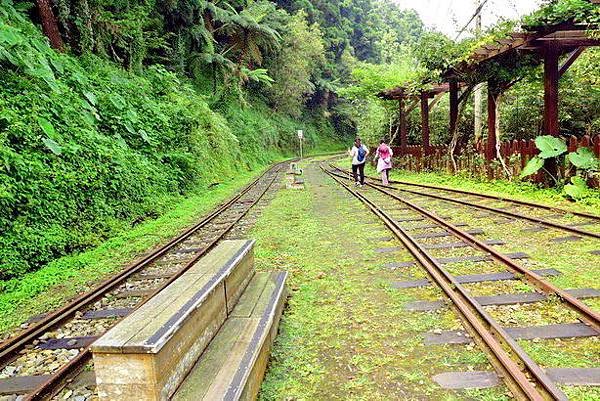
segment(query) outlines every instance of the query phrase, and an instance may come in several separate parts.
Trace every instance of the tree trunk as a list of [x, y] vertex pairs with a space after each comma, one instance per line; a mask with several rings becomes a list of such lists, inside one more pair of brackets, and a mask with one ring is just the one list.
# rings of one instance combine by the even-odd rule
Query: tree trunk
[[505, 174], [508, 179], [512, 179], [512, 175], [510, 171], [507, 167], [504, 159], [500, 151], [501, 141], [501, 127], [500, 123], [501, 119], [500, 110], [500, 103], [502, 99], [502, 93], [497, 95], [495, 104], [496, 112], [495, 111], [496, 118], [495, 125], [496, 123], [495, 132], [496, 136], [495, 145], [496, 158], [500, 161], [502, 167]]
[[460, 96], [460, 100], [458, 106], [458, 111], [456, 117], [456, 124], [453, 125], [451, 134], [452, 138], [451, 142], [448, 148], [449, 156], [451, 160], [453, 169], [456, 174], [458, 168], [455, 157], [455, 152], [458, 144], [460, 140], [460, 133], [458, 129], [460, 118], [462, 115], [466, 104], [473, 89], [473, 87], [469, 86], [465, 90], [465, 92]]
[[44, 33], [48, 38], [52, 47], [57, 50], [63, 51], [64, 45], [59, 29], [56, 18], [54, 14], [49, 0], [36, 0], [37, 5]]

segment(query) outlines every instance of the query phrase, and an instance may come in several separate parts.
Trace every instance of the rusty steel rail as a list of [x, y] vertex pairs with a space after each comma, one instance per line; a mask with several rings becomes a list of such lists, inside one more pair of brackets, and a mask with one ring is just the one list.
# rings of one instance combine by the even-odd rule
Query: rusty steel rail
[[[274, 165], [245, 187], [231, 199], [219, 206], [195, 225], [164, 245], [126, 267], [122, 272], [103, 282], [92, 290], [82, 295], [63, 307], [49, 315], [33, 326], [0, 344], [0, 366], [4, 365], [14, 358], [23, 347], [37, 338], [44, 333], [59, 326], [74, 315], [79, 310], [89, 305], [108, 293], [151, 264], [159, 259], [231, 207], [245, 195], [249, 193], [266, 175], [273, 171], [277, 172], [288, 160]], [[26, 396], [25, 400], [36, 400], [47, 399], [58, 393], [64, 384], [78, 374], [91, 357], [90, 345], [57, 371], [45, 382]], [[263, 191], [236, 220], [229, 225], [186, 265], [139, 303], [134, 309], [138, 308], [177, 279], [220, 241], [262, 198], [275, 181], [277, 174], [274, 178], [270, 181]]]
[[[525, 215], [518, 213], [478, 204], [466, 201], [433, 194], [420, 192], [412, 190], [386, 185], [375, 183], [369, 185], [375, 185], [382, 188], [387, 188], [418, 195], [454, 203], [487, 211], [506, 216], [518, 219], [525, 220], [548, 227], [591, 238], [600, 239], [600, 234], [588, 231], [539, 218]], [[525, 202], [489, 196], [493, 199], [512, 202], [534, 207], [536, 205]], [[540, 208], [547, 210], [558, 211], [556, 212], [575, 214], [575, 212], [570, 212], [563, 209], [548, 207], [541, 205]], [[591, 219], [597, 219], [600, 223], [600, 217], [592, 215], [582, 214], [580, 212], [579, 216]], [[350, 172], [333, 165], [329, 165], [334, 169], [348, 175]], [[378, 181], [375, 177], [365, 176], [372, 181]], [[487, 195], [483, 195], [472, 193], [470, 195], [489, 197]], [[470, 193], [463, 191], [458, 191], [461, 193]], [[419, 186], [417, 183], [412, 185]], [[449, 190], [440, 188], [440, 190]]]
[[[343, 182], [338, 178], [347, 178], [327, 170], [321, 165], [322, 170], [368, 207], [372, 212], [380, 218], [426, 270], [429, 275], [434, 281], [452, 301], [460, 313], [462, 319], [484, 345], [491, 357], [490, 361], [499, 370], [507, 385], [520, 399], [540, 401], [548, 399], [566, 401], [567, 397], [545, 373], [525, 352], [518, 344], [483, 308], [452, 275], [451, 275], [410, 235], [372, 201]], [[512, 359], [511, 354], [518, 358], [519, 363]], [[531, 382], [528, 376], [533, 378], [539, 385]], [[504, 348], [509, 347], [510, 352]]]
[[[596, 331], [600, 333], [600, 314], [596, 313], [592, 309], [575, 297], [544, 279], [539, 275], [513, 261], [489, 245], [454, 225], [446, 221], [435, 214], [426, 210], [415, 204], [385, 189], [387, 186], [367, 183], [367, 185], [384, 194], [391, 197], [430, 219], [443, 228], [451, 232], [470, 246], [488, 254], [495, 260], [503, 264], [516, 273], [522, 275], [533, 285], [545, 293], [557, 296], [568, 306], [583, 317], [585, 321], [591, 325]], [[346, 178], [346, 176], [336, 176]]]
[[[569, 214], [594, 220], [600, 221], [600, 216], [583, 212], [579, 212], [552, 206], [524, 201], [512, 198], [504, 197], [457, 189], [424, 184], [420, 184], [396, 180], [390, 180], [389, 183], [404, 185], [450, 192], [466, 195], [476, 196], [489, 199], [510, 202], [524, 206], [556, 212], [558, 213]], [[375, 180], [378, 178], [369, 176], [370, 179]]]

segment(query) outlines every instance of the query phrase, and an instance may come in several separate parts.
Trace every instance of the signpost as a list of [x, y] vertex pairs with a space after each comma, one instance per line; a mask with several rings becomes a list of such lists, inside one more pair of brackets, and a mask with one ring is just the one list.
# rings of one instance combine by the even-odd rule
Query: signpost
[[303, 130], [298, 130], [297, 133], [299, 139], [300, 149], [300, 159], [302, 162], [303, 156], [303, 143], [304, 135]]

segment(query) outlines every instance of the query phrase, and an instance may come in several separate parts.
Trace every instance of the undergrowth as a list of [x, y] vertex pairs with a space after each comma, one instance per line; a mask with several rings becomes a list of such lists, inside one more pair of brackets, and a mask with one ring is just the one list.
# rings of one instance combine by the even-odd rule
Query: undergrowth
[[[2, 6], [0, 12], [0, 167], [0, 280], [8, 280], [39, 269], [57, 258], [96, 246], [106, 239], [162, 214], [180, 197], [236, 175], [265, 165], [295, 149], [295, 129], [304, 128], [308, 135], [309, 148], [333, 131], [327, 123], [314, 124], [317, 119], [308, 117], [302, 123], [274, 113], [258, 100], [245, 107], [238, 106], [235, 99], [225, 100], [218, 110], [213, 109], [188, 79], [157, 66], [148, 67], [136, 74], [96, 56], [75, 57], [52, 50], [39, 30], [11, 6]], [[336, 140], [326, 139], [327, 145]]]

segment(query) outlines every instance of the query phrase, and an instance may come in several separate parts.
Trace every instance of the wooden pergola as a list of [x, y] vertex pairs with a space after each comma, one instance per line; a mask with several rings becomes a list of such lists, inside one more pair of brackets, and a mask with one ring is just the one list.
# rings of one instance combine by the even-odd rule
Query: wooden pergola
[[[430, 145], [429, 111], [445, 93], [450, 93], [450, 132], [454, 133], [458, 123], [459, 105], [468, 97], [469, 89], [459, 94], [460, 88], [467, 85], [471, 87], [486, 81], [476, 79], [493, 63], [511, 65], [511, 61], [529, 55], [544, 65], [544, 105], [543, 128], [545, 134], [558, 136], [560, 132], [559, 121], [559, 80], [587, 47], [600, 45], [600, 39], [590, 36], [590, 27], [571, 23], [564, 23], [554, 26], [548, 26], [529, 32], [514, 33], [504, 39], [500, 39], [477, 50], [466, 60], [448, 70], [443, 76], [445, 82], [433, 85], [428, 89], [415, 93], [403, 87], [399, 87], [384, 91], [378, 94], [380, 98], [399, 101], [400, 146], [403, 151], [407, 147], [407, 134], [406, 117], [420, 102], [421, 110], [423, 146], [425, 155], [429, 155]], [[500, 95], [520, 80], [516, 79], [510, 82], [501, 83], [488, 81], [488, 139], [486, 151], [488, 158], [495, 158], [497, 141], [497, 102]], [[561, 64], [560, 59], [567, 56]], [[407, 106], [407, 100], [413, 102]]]
[[[556, 136], [560, 135], [559, 116], [559, 82], [561, 77], [584, 51], [588, 47], [600, 45], [600, 39], [590, 36], [590, 27], [571, 23], [563, 23], [555, 26], [544, 27], [532, 32], [514, 33], [505, 39], [501, 39], [476, 50], [467, 60], [447, 71], [444, 77], [451, 82], [466, 76], [472, 77], [492, 63], [502, 64], [512, 58], [530, 55], [544, 64], [544, 101], [543, 128], [544, 134]], [[495, 155], [497, 132], [496, 124], [497, 100], [500, 95], [519, 80], [501, 84], [488, 82], [488, 128], [487, 155]], [[566, 56], [561, 65], [560, 61], [562, 56]]]
[[[416, 93], [410, 91], [404, 87], [398, 87], [378, 93], [378, 97], [388, 100], [397, 100], [399, 103], [399, 118], [400, 140], [400, 146], [403, 151], [408, 145], [407, 116], [420, 104], [421, 111], [422, 131], [422, 138], [425, 156], [429, 154], [431, 149], [430, 136], [430, 111], [439, 101], [445, 93], [451, 92], [450, 107], [451, 111], [451, 125], [456, 124], [458, 116], [458, 107], [459, 103], [458, 90], [460, 86], [456, 80], [452, 80], [447, 83], [435, 84], [430, 88], [421, 90]], [[454, 115], [454, 123], [452, 121]]]

